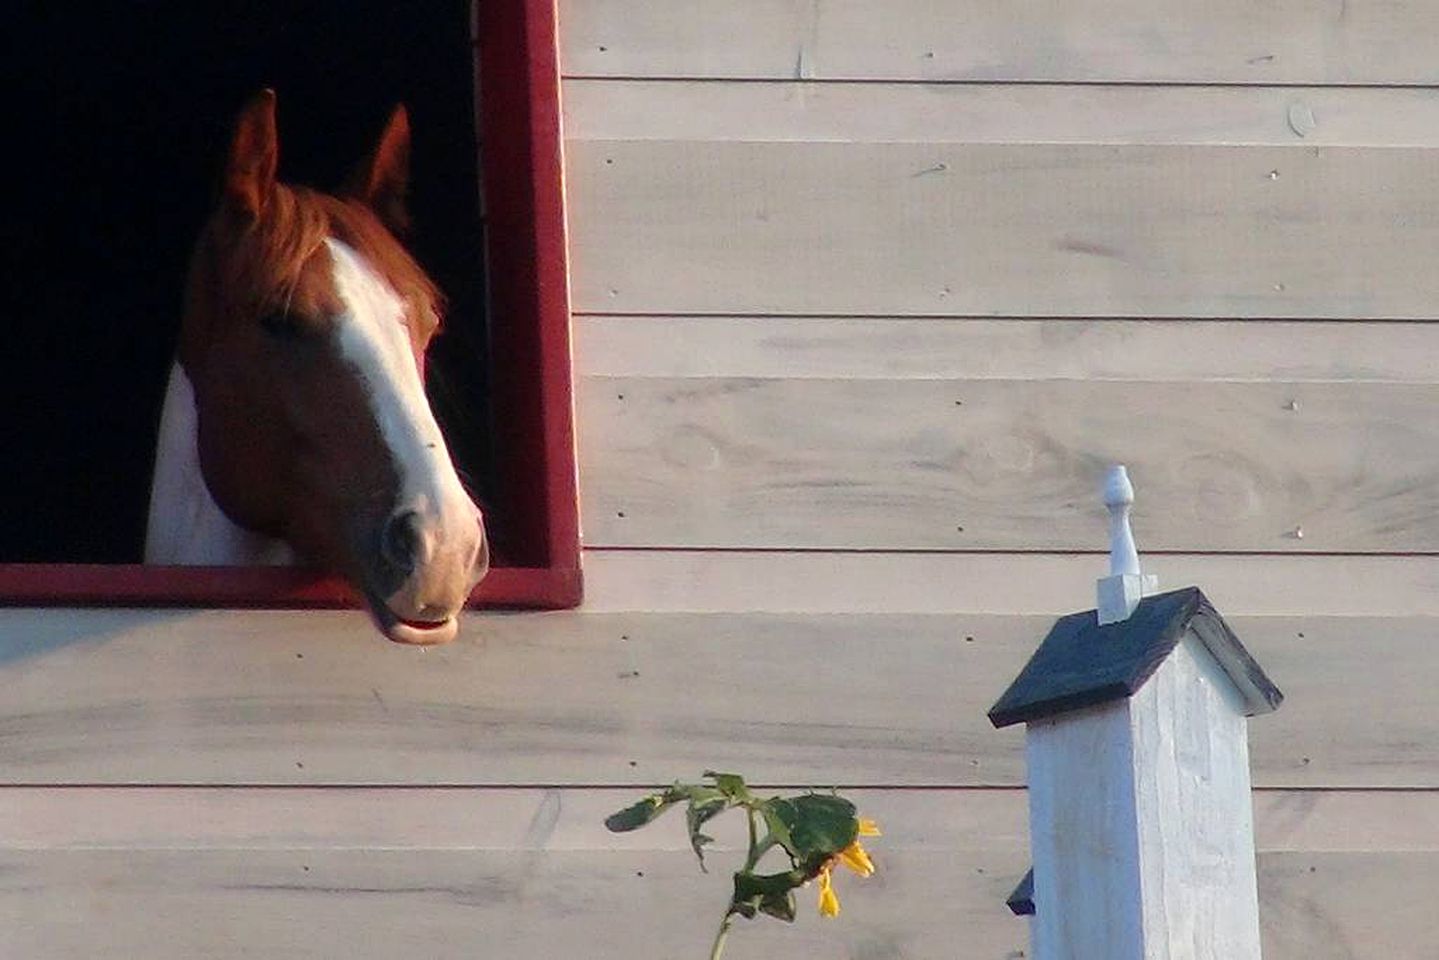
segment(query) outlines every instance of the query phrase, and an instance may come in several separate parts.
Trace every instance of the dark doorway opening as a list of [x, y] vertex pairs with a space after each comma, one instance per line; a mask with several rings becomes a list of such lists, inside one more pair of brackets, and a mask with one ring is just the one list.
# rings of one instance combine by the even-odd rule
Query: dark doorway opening
[[[0, 563], [138, 563], [141, 553], [156, 424], [179, 321], [180, 298], [190, 246], [211, 205], [218, 167], [238, 107], [258, 88], [278, 91], [282, 179], [333, 188], [370, 147], [395, 103], [409, 106], [413, 131], [411, 248], [450, 299], [445, 331], [430, 354], [430, 394], [459, 468], [482, 503], [492, 499], [493, 475], [484, 242], [479, 184], [470, 0], [376, 0], [272, 4], [147, 0], [123, 4], [23, 4], [6, 16], [9, 52], [0, 66], [14, 112], [7, 131], [11, 167], [6, 214], [0, 220], [10, 293], [6, 319], [10, 377], [4, 438]], [[507, 518], [489, 511], [496, 543], [503, 545]]]

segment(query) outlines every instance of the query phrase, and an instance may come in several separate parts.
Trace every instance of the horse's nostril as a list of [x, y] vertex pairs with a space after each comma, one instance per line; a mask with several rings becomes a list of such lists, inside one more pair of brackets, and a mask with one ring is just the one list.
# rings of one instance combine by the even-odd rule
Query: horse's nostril
[[416, 511], [404, 511], [395, 514], [390, 518], [381, 534], [381, 554], [385, 561], [394, 569], [408, 575], [415, 568], [422, 543], [421, 519]]

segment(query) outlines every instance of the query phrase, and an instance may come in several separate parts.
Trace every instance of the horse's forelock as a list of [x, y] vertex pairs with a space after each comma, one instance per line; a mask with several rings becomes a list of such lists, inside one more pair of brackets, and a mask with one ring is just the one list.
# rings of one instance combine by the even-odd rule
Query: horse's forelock
[[228, 245], [227, 275], [221, 279], [242, 297], [241, 309], [272, 310], [283, 306], [299, 282], [306, 262], [319, 250], [330, 231], [330, 221], [320, 195], [304, 189], [278, 186], [262, 217], [243, 227], [249, 234]]
[[415, 312], [414, 320], [422, 326], [435, 323], [443, 313], [444, 297], [418, 264], [371, 211], [356, 200], [341, 198], [302, 187], [277, 184], [258, 218], [238, 218], [221, 209], [212, 219], [194, 256], [184, 327], [181, 332], [181, 358], [192, 372], [226, 322], [289, 309], [307, 265], [331, 237], [347, 244], [380, 275]]
[[255, 225], [257, 243], [247, 244], [241, 275], [232, 277], [268, 308], [281, 307], [310, 258], [319, 250], [328, 236], [346, 243], [406, 300], [420, 302], [439, 313], [443, 303], [442, 294], [404, 247], [368, 208], [357, 200], [342, 198], [301, 187], [279, 187], [272, 205]]

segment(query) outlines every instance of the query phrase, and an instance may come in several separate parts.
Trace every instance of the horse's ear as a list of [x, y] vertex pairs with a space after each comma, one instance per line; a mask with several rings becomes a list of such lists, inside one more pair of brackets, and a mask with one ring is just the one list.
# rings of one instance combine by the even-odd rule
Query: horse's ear
[[266, 88], [253, 96], [242, 109], [235, 123], [224, 178], [224, 191], [226, 200], [239, 211], [256, 217], [263, 209], [273, 191], [276, 177], [278, 149], [275, 115], [275, 92]]
[[347, 185], [345, 192], [366, 204], [391, 231], [401, 235], [409, 231], [410, 221], [407, 202], [410, 160], [410, 128], [407, 110], [402, 104], [394, 108], [373, 151], [359, 166]]

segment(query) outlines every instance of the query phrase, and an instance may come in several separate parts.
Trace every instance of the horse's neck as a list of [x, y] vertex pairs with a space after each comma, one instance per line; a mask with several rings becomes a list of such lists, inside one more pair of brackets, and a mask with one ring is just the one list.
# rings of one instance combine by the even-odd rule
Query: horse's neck
[[225, 566], [286, 565], [294, 562], [293, 552], [285, 543], [243, 529], [228, 519], [213, 499], [202, 477], [198, 451], [198, 419], [191, 381], [177, 362], [172, 368], [161, 419], [152, 483], [145, 549], [145, 563], [167, 565], [220, 565]]

